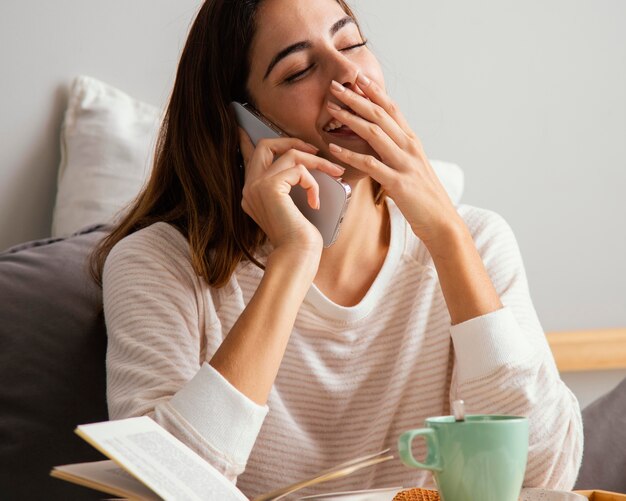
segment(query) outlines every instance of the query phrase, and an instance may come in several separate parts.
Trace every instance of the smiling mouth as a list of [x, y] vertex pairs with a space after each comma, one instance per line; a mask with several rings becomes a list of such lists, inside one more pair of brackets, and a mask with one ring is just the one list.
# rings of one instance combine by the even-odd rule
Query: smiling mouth
[[329, 133], [336, 132], [341, 129], [349, 129], [346, 125], [342, 124], [339, 120], [333, 119], [324, 127], [324, 131]]
[[[354, 133], [348, 126], [344, 124], [340, 121], [333, 117], [323, 128], [324, 132], [331, 133], [349, 133], [347, 132]], [[357, 116], [360, 116], [350, 108], [343, 106], [341, 107]]]

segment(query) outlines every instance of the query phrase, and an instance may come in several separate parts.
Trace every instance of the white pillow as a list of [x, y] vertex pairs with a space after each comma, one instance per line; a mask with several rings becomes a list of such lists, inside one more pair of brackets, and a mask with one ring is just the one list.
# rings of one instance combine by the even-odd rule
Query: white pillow
[[[139, 193], [148, 177], [152, 163], [156, 138], [162, 117], [162, 111], [149, 104], [137, 100], [109, 85], [87, 76], [79, 76], [74, 80], [70, 93], [69, 101], [61, 131], [61, 161], [58, 177], [58, 189], [52, 223], [52, 237], [67, 236], [88, 225], [114, 222], [128, 205]], [[455, 205], [459, 203], [464, 187], [463, 171], [456, 164], [435, 160], [429, 160]]]
[[119, 213], [124, 208], [136, 197], [148, 176], [151, 166], [156, 138], [161, 119], [161, 111], [156, 107], [132, 98], [123, 92], [109, 85], [87, 76], [79, 76], [73, 82], [61, 132], [61, 161], [58, 176], [58, 187], [52, 222], [52, 237], [67, 236], [90, 224], [112, 222]]

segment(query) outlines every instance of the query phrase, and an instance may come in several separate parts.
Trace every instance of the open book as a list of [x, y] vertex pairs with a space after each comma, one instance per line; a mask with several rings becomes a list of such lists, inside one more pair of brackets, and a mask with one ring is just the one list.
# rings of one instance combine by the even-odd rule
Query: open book
[[[54, 477], [127, 499], [143, 501], [201, 501], [210, 500], [233, 501], [249, 501], [243, 493], [201, 457], [147, 416], [77, 426], [76, 433], [111, 460], [74, 464], [54, 467], [50, 474]], [[258, 497], [253, 501], [266, 501], [277, 500], [302, 488], [348, 475], [355, 471], [394, 458], [386, 451], [349, 461], [309, 478]]]

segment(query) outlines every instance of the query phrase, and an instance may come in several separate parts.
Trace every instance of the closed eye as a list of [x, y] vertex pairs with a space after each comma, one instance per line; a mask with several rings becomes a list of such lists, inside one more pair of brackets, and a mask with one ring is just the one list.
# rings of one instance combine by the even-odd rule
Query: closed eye
[[285, 83], [292, 83], [309, 71], [312, 67], [313, 68], [314, 64], [312, 64], [306, 68], [291, 75], [284, 80]]
[[[306, 68], [291, 75], [284, 79], [284, 83], [290, 84], [296, 81], [304, 75], [316, 65], [312, 64]], [[363, 42], [346, 47], [338, 50], [342, 52], [349, 51], [365, 46], [369, 42], [365, 39]]]
[[369, 41], [365, 40], [363, 42], [356, 44], [339, 50], [342, 51], [347, 51], [355, 49], [361, 47], [365, 46], [368, 42]]

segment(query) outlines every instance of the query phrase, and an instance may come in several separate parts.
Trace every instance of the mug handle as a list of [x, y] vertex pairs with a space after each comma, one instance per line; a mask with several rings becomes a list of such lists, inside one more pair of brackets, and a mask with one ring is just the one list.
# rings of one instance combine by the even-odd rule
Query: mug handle
[[[435, 430], [431, 428], [421, 428], [407, 431], [400, 436], [398, 440], [398, 448], [401, 459], [405, 465], [435, 471], [442, 471], [443, 469], [439, 452], [439, 445]], [[426, 441], [428, 453], [424, 463], [418, 462], [413, 456], [411, 447], [413, 440], [418, 436], [423, 436]]]

